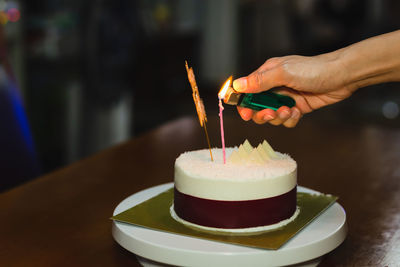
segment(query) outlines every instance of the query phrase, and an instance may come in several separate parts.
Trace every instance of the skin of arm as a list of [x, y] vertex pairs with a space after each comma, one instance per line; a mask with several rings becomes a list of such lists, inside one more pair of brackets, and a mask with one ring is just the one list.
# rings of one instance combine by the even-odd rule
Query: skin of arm
[[247, 108], [238, 107], [239, 113], [244, 120], [252, 120], [260, 125], [267, 122], [274, 125], [283, 125], [290, 128], [295, 127], [302, 115], [325, 106], [333, 104], [349, 97], [358, 89], [370, 85], [387, 82], [400, 81], [400, 30], [393, 32], [370, 38], [338, 50], [329, 53], [308, 57], [294, 55], [269, 59], [255, 71], [249, 75], [238, 79], [233, 82], [234, 89], [243, 93], [255, 93], [268, 90], [277, 87], [283, 87], [277, 93], [288, 95], [295, 99], [297, 105], [293, 108], [282, 107], [276, 111], [267, 109], [257, 112]]

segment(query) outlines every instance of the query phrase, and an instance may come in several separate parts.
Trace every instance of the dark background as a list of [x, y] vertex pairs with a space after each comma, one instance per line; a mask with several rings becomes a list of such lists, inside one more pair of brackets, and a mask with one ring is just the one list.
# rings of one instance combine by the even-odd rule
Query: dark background
[[[395, 0], [278, 1], [200, 0], [104, 0], [84, 1], [39, 0], [35, 1], [0, 1], [0, 8], [7, 12], [11, 5], [19, 10], [21, 16], [18, 21], [3, 23], [1, 35], [0, 106], [0, 191], [4, 190], [141, 134], [165, 122], [181, 116], [196, 116], [184, 65], [186, 59], [194, 69], [208, 115], [217, 114], [217, 93], [221, 85], [230, 74], [239, 77], [250, 73], [270, 57], [292, 54], [313, 55], [331, 51], [372, 36], [400, 29], [400, 2]], [[338, 120], [348, 123], [364, 123], [379, 124], [396, 129], [400, 126], [399, 112], [400, 84], [392, 83], [368, 87], [359, 91], [351, 98], [339, 104], [319, 110], [305, 117], [316, 122]], [[234, 115], [236, 109], [228, 107], [225, 112]]]

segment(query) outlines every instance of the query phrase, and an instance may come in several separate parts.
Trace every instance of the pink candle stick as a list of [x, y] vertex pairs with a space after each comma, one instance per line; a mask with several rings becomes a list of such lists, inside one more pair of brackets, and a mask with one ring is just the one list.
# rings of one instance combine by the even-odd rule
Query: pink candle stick
[[224, 136], [223, 119], [223, 112], [224, 108], [221, 100], [224, 99], [226, 92], [228, 89], [232, 81], [232, 76], [230, 76], [226, 82], [224, 84], [218, 94], [219, 104], [219, 112], [220, 122], [221, 134], [221, 138], [223, 154], [223, 162], [225, 165], [226, 161], [226, 157], [225, 144]]
[[225, 165], [226, 161], [226, 157], [225, 144], [224, 135], [223, 118], [223, 112], [224, 108], [222, 104], [221, 98], [219, 96], [219, 114], [220, 120], [221, 138], [222, 144], [223, 158], [223, 162]]

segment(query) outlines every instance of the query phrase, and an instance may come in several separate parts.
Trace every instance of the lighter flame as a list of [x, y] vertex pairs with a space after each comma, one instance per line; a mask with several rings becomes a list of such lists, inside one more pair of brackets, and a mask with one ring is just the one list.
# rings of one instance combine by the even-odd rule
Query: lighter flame
[[220, 99], [224, 99], [226, 93], [231, 84], [232, 80], [232, 76], [231, 75], [228, 79], [221, 88], [221, 89], [218, 94], [218, 96]]

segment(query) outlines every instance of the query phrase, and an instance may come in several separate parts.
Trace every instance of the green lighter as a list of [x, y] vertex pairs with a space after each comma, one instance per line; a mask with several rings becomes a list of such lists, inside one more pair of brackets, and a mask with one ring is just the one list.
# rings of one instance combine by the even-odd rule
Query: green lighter
[[288, 96], [278, 94], [270, 91], [266, 91], [259, 93], [240, 93], [234, 90], [230, 85], [232, 79], [230, 77], [221, 90], [218, 96], [225, 101], [223, 102], [230, 105], [235, 105], [244, 107], [252, 109], [258, 111], [265, 109], [271, 109], [276, 110], [283, 106], [293, 107], [296, 103], [294, 99]]

